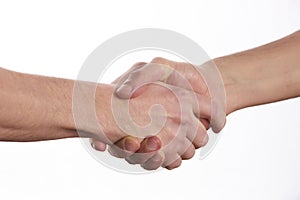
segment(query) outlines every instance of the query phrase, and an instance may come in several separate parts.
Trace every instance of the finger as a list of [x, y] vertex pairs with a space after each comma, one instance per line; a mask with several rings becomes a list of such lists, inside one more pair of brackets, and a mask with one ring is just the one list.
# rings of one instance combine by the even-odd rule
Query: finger
[[210, 124], [209, 120], [204, 118], [200, 118], [200, 122], [202, 123], [206, 130], [208, 130], [210, 126]]
[[96, 150], [101, 151], [105, 151], [106, 149], [106, 144], [103, 142], [98, 140], [92, 139], [90, 139], [91, 146]]
[[[213, 87], [209, 89], [209, 92], [212, 92], [213, 100], [209, 99], [208, 103], [199, 103], [199, 108], [195, 109], [195, 113], [198, 118], [200, 117], [209, 119], [210, 123], [209, 123], [215, 133], [217, 133], [221, 131], [225, 125], [226, 121], [225, 119], [226, 117], [224, 98], [225, 98], [224, 90], [220, 86], [220, 84], [213, 84], [218, 82], [218, 78], [214, 76], [216, 73], [215, 68], [208, 64], [206, 68], [199, 68], [191, 64], [184, 63], [184, 68], [182, 63], [172, 61], [162, 58], [156, 58], [152, 60], [153, 63], [157, 63], [164, 64], [170, 66], [174, 69], [172, 73], [168, 76], [168, 78], [165, 82], [168, 84], [184, 88], [188, 90], [200, 92], [202, 95], [205, 88], [209, 85]], [[200, 77], [199, 82], [197, 87], [193, 87], [193, 84], [189, 82], [187, 76], [196, 76]], [[202, 109], [206, 107], [208, 109]], [[205, 81], [203, 80], [205, 76]], [[206, 127], [208, 125], [205, 123]]]
[[223, 128], [225, 126], [226, 120], [226, 113], [224, 109], [223, 110], [224, 105], [219, 105], [221, 104], [214, 101], [212, 101], [211, 109], [212, 111], [211, 118], [211, 125], [212, 129], [215, 133], [219, 133]]
[[187, 137], [189, 141], [193, 144], [196, 149], [197, 149], [206, 145], [208, 141], [208, 136], [205, 128], [198, 120], [198, 127], [196, 129], [192, 128], [188, 130], [187, 131]]
[[116, 93], [120, 98], [124, 98], [127, 99], [139, 88], [147, 84], [158, 81], [162, 81], [166, 79], [171, 73], [173, 69], [165, 65], [154, 63], [149, 63], [138, 69], [131, 72], [128, 76], [126, 80], [121, 82], [117, 88]]
[[110, 146], [108, 150], [110, 154], [116, 157], [120, 158], [124, 158], [129, 156], [136, 152], [140, 147], [140, 140], [137, 138], [131, 136], [127, 136], [127, 137], [121, 139], [114, 144]]
[[177, 168], [181, 165], [182, 161], [181, 157], [179, 155], [178, 158], [169, 164], [168, 164], [164, 167], [169, 170], [171, 170]]
[[199, 143], [193, 142], [194, 147], [197, 149], [205, 146], [208, 142], [209, 138], [208, 134], [205, 134], [201, 140], [201, 142]]
[[197, 119], [200, 120], [200, 118], [204, 118], [210, 120], [211, 118], [212, 111], [211, 106], [211, 101], [209, 97], [201, 95], [200, 94], [193, 91], [188, 90], [181, 88], [177, 86], [169, 85], [166, 86], [175, 94], [179, 101], [181, 105], [185, 105], [185, 102], [189, 102], [192, 107], [193, 112]]
[[[177, 86], [171, 85], [165, 83], [159, 82], [155, 83], [169, 89], [176, 97], [179, 102], [182, 111], [190, 111], [189, 107], [192, 107], [193, 114], [199, 119], [201, 117], [206, 119], [210, 119], [211, 113], [211, 102], [209, 98], [194, 92], [181, 88]], [[191, 113], [182, 113], [188, 115]], [[183, 109], [187, 107], [189, 109]]]
[[139, 149], [138, 153], [147, 153], [157, 151], [161, 148], [161, 141], [159, 137], [155, 136], [150, 136], [152, 137], [145, 138], [144, 141], [141, 146], [140, 151]]
[[191, 97], [194, 102], [193, 105], [193, 110], [194, 114], [197, 118], [198, 119], [202, 118], [210, 120], [211, 116], [211, 101], [208, 97], [201, 95], [197, 93], [191, 92]]
[[205, 63], [204, 63], [200, 66], [198, 68], [201, 72], [205, 78], [205, 80], [211, 99], [211, 110], [212, 108], [210, 124], [213, 131], [216, 133], [220, 132], [222, 128], [223, 128], [225, 124], [226, 112], [226, 93], [224, 88], [224, 84], [221, 77], [220, 73], [218, 69], [213, 61], [209, 61]]
[[156, 136], [151, 136], [153, 137], [145, 138], [140, 145], [140, 149], [134, 154], [128, 157], [126, 157], [126, 161], [130, 163], [131, 164], [142, 164], [144, 163], [156, 153], [161, 147], [161, 143], [160, 139]]
[[195, 148], [193, 144], [191, 144], [187, 149], [181, 156], [182, 159], [185, 160], [191, 159], [195, 154]]
[[190, 63], [182, 62], [178, 62], [158, 57], [159, 58], [155, 58], [150, 62], [154, 63], [158, 63], [167, 65], [173, 68], [174, 69], [173, 71], [165, 82], [168, 84], [177, 86], [188, 90], [198, 92], [196, 93], [204, 94], [207, 86], [204, 80], [204, 78], [200, 70], [198, 70], [197, 66]]
[[200, 148], [204, 146], [208, 143], [208, 138], [209, 140], [208, 134], [205, 132], [203, 133], [195, 135], [197, 136], [192, 139], [194, 140], [190, 140], [196, 149]]
[[132, 71], [133, 71], [140, 68], [146, 64], [148, 63], [143, 62], [139, 62], [137, 63], [136, 63], [127, 71], [112, 82], [112, 84], [116, 84], [121, 81], [123, 80], [124, 81]]
[[158, 152], [155, 154], [144, 163], [140, 166], [147, 170], [155, 170], [157, 169], [163, 164], [164, 160], [163, 152]]

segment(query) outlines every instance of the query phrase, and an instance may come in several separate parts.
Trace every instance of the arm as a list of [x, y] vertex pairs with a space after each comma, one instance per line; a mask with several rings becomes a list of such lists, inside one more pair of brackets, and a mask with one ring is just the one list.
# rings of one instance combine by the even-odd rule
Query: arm
[[[32, 141], [49, 140], [74, 137], [78, 137], [77, 130], [73, 119], [72, 106], [72, 97], [74, 80], [25, 74], [11, 71], [0, 68], [0, 127], [0, 141]], [[97, 117], [103, 120], [101, 124], [106, 133], [105, 137], [114, 142], [126, 135], [116, 130], [112, 126], [108, 126], [104, 121], [105, 117], [109, 116], [110, 98], [114, 88], [109, 85], [99, 84], [97, 87], [97, 98], [102, 100], [97, 102]], [[96, 133], [92, 127], [88, 125], [82, 128], [86, 135], [80, 135], [84, 137], [104, 138], [104, 133]], [[83, 90], [87, 90], [95, 84], [82, 82]], [[95, 116], [85, 116], [87, 120]], [[83, 107], [85, 102], [83, 101]], [[112, 120], [110, 118], [106, 120]]]
[[[217, 58], [213, 60], [215, 62], [222, 77], [226, 94], [226, 113], [227, 115], [234, 111], [251, 106], [269, 103], [296, 97], [300, 96], [300, 30], [298, 32], [279, 40], [266, 45], [242, 52], [227, 56]], [[156, 58], [151, 62], [167, 65], [179, 73], [189, 81], [193, 87], [194, 91], [205, 96], [210, 96], [206, 92], [205, 82], [202, 77], [197, 75], [198, 73], [191, 64], [176, 62], [160, 58]], [[147, 81], [163, 81], [169, 84], [180, 86], [178, 81], [175, 76], [170, 76], [166, 78], [162, 79], [160, 75], [155, 75], [157, 74], [163, 74], [163, 70], [159, 73], [157, 71], [161, 69], [156, 66], [152, 67], [146, 67], [139, 69], [139, 74], [134, 74], [133, 70], [123, 85], [129, 85], [133, 89], [142, 85]], [[130, 94], [126, 89], [120, 87], [119, 95], [123, 98], [127, 98]], [[205, 124], [210, 121], [209, 117], [203, 119], [200, 115], [200, 120]], [[152, 74], [149, 72], [156, 71], [156, 74]], [[126, 149], [126, 146], [121, 146], [120, 148]], [[151, 164], [151, 158], [147, 162]], [[146, 80], [150, 78], [152, 80]]]
[[[71, 137], [77, 137], [77, 132], [66, 128], [73, 122], [64, 119], [70, 119], [71, 112], [71, 93], [73, 85], [72, 81], [68, 80], [52, 78], [25, 74], [14, 72], [0, 68], [0, 103], [1, 107], [0, 118], [0, 141], [28, 141], [47, 140]], [[62, 113], [70, 113], [70, 116], [63, 116]], [[67, 123], [65, 127], [62, 126], [63, 123]]]
[[[165, 147], [159, 152], [163, 159], [158, 160], [158, 166], [162, 165], [172, 167], [181, 163], [181, 158], [189, 158], [193, 156], [195, 150], [194, 145], [201, 146], [203, 139], [206, 135], [206, 131], [196, 117], [197, 113], [195, 109], [197, 106], [190, 100], [195, 97], [194, 92], [175, 87], [172, 87], [160, 84], [152, 84], [147, 86], [140, 92], [139, 96], [128, 102], [125, 100], [114, 98], [115, 85], [98, 84], [86, 82], [78, 81], [77, 95], [76, 99], [79, 100], [74, 107], [73, 89], [75, 81], [71, 80], [25, 74], [10, 71], [0, 68], [0, 103], [1, 107], [0, 118], [0, 141], [34, 141], [49, 140], [73, 137], [78, 137], [77, 131], [81, 132], [78, 136], [92, 138], [105, 144], [111, 145], [128, 136], [126, 133], [133, 133], [137, 130], [146, 130], [150, 128], [152, 134], [157, 133], [158, 140], [146, 156], [152, 156], [151, 152], [160, 149], [160, 140]], [[149, 115], [149, 113], [155, 104], [163, 106], [166, 110], [156, 110]], [[143, 138], [145, 133], [142, 131], [137, 131], [135, 138]], [[80, 119], [75, 122], [73, 116], [74, 112], [79, 112]], [[127, 118], [128, 114], [127, 103], [129, 103], [131, 118]], [[180, 104], [184, 107], [185, 114], [181, 116]], [[177, 100], [175, 94], [182, 96], [182, 101]], [[92, 94], [91, 98], [87, 98], [86, 94]], [[148, 148], [149, 139], [145, 139]], [[113, 107], [117, 113], [113, 113]], [[202, 97], [198, 96], [200, 102]], [[90, 112], [91, 107], [95, 108]], [[182, 128], [188, 124], [188, 127]], [[129, 127], [129, 131], [125, 131]]]
[[227, 96], [227, 114], [246, 107], [269, 103], [283, 100], [300, 96], [300, 31], [298, 31], [284, 38], [268, 44], [256, 48], [231, 55], [218, 58], [214, 60], [221, 72], [225, 87]]

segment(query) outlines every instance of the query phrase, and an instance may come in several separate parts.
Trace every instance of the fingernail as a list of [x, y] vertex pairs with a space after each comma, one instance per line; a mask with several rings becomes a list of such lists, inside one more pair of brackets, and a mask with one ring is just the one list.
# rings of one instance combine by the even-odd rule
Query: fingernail
[[122, 97], [127, 97], [131, 94], [132, 88], [130, 85], [125, 84], [123, 85], [116, 90], [117, 95], [121, 96]]
[[155, 141], [156, 140], [147, 139], [147, 141], [146, 146], [147, 150], [152, 151], [158, 150], [159, 146], [158, 145]]
[[135, 152], [137, 150], [137, 146], [135, 142], [130, 139], [126, 138], [128, 139], [125, 139], [124, 149], [127, 151], [131, 152]]

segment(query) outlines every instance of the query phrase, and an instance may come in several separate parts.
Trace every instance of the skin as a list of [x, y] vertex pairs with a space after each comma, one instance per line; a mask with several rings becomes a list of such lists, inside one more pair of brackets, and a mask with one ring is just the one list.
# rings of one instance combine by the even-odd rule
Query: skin
[[[73, 93], [74, 80], [61, 79], [25, 74], [6, 70], [1, 68], [0, 75], [1, 94], [0, 135], [0, 140], [5, 141], [13, 141], [24, 142], [48, 140], [76, 137], [92, 138], [105, 144], [111, 145], [128, 136], [116, 123], [112, 111], [112, 101], [111, 97], [114, 96], [115, 84], [97, 84], [86, 82], [80, 82], [80, 104], [79, 108], [74, 108], [84, 110], [82, 121], [75, 125], [73, 117], [72, 97]], [[159, 84], [150, 84], [141, 91], [137, 91], [138, 96], [129, 102], [130, 111], [130, 115], [135, 122], [142, 126], [149, 124], [150, 120], [148, 113], [152, 105], [157, 104], [164, 106], [165, 112], [154, 112], [153, 119], [165, 119], [166, 123], [154, 138], [148, 138], [143, 141], [137, 138], [142, 144], [140, 150], [145, 151], [143, 146], [147, 147], [147, 154], [135, 158], [140, 162], [144, 162], [145, 158], [154, 156], [150, 153], [159, 149], [162, 145], [166, 148], [160, 152], [165, 159], [159, 161], [161, 165], [167, 166], [173, 162], [179, 160], [180, 156], [187, 157], [193, 156], [195, 149], [194, 145], [199, 146], [203, 145], [203, 139], [206, 135], [206, 130], [197, 118], [194, 112], [195, 103], [191, 100], [195, 92], [172, 86], [166, 86]], [[98, 127], [98, 123], [93, 123], [95, 117], [94, 113], [85, 112], [91, 102], [84, 96], [93, 89], [96, 88], [95, 99], [96, 116], [101, 128]], [[178, 93], [186, 99], [182, 101], [186, 108], [185, 113], [181, 113], [179, 102], [174, 94]], [[186, 126], [185, 131], [178, 129], [182, 123]], [[122, 107], [117, 107], [116, 110], [121, 110]], [[199, 101], [203, 98], [198, 95]], [[173, 93], [168, 88], [172, 87]], [[80, 135], [76, 132], [80, 130]], [[126, 144], [125, 138], [123, 143]]]
[[77, 137], [75, 131], [69, 129], [72, 125], [72, 109], [68, 102], [71, 102], [71, 94], [73, 83], [69, 80], [32, 75], [14, 72], [0, 68], [0, 88], [1, 96], [0, 100], [1, 104], [0, 121], [0, 141], [16, 141], [20, 142], [31, 141], [35, 141]]
[[[300, 96], [300, 30], [288, 36], [265, 45], [253, 49], [218, 58], [213, 60], [216, 64], [221, 74], [223, 80], [226, 93], [226, 115], [243, 108], [280, 101]], [[168, 60], [161, 58], [155, 58], [152, 62], [168, 65], [178, 71], [185, 76], [193, 86], [194, 91], [209, 97], [209, 94], [205, 93], [206, 89], [202, 77], [196, 75], [192, 66], [187, 63], [181, 63]], [[154, 156], [153, 160], [151, 158], [144, 162], [136, 162], [146, 169], [154, 169], [159, 167], [158, 163], [154, 160], [164, 159], [159, 157], [159, 153]], [[133, 76], [123, 83], [131, 85], [129, 87], [135, 87], [135, 85], [142, 84], [139, 80], [144, 80]], [[135, 145], [137, 149], [140, 144], [134, 138], [126, 138], [131, 141], [131, 147]], [[181, 162], [177, 162], [167, 169], [172, 169], [180, 166]], [[119, 146], [122, 140], [115, 144], [122, 149], [126, 151], [126, 146]], [[178, 81], [173, 81], [163, 80], [169, 84], [176, 84]], [[199, 119], [204, 123], [209, 122], [209, 118], [204, 119]], [[120, 94], [120, 98], [126, 98], [128, 94]], [[148, 71], [138, 72], [142, 75]], [[127, 161], [131, 156], [127, 154]], [[162, 81], [158, 76], [156, 79]], [[116, 152], [114, 155], [119, 156]], [[152, 81], [156, 81], [154, 78]]]
[[[116, 144], [110, 148], [110, 152], [115, 156], [123, 157], [131, 163], [137, 163], [147, 169], [155, 169], [160, 166], [172, 169], [180, 166], [182, 159], [188, 159], [193, 156], [195, 149], [205, 144], [205, 128], [209, 128], [210, 116], [197, 116], [199, 130], [195, 136], [191, 138], [183, 134], [182, 139], [188, 139], [185, 150], [169, 152], [165, 146], [177, 135], [172, 131], [167, 133], [163, 131], [157, 135], [143, 140], [129, 136], [120, 130], [113, 120], [111, 108], [111, 97], [117, 85], [107, 85], [101, 84], [97, 85], [95, 102], [97, 108], [96, 112], [102, 131], [97, 130], [94, 126], [88, 123], [93, 116], [86, 116], [87, 122], [80, 127], [76, 127], [74, 121], [72, 113], [72, 96], [74, 81], [70, 80], [32, 75], [14, 72], [0, 68], [0, 141], [36, 141], [78, 137], [77, 128], [84, 132], [83, 137], [93, 138], [93, 146], [99, 150], [104, 150], [106, 145]], [[263, 46], [242, 52], [214, 59], [223, 79], [226, 92], [226, 111], [227, 115], [237, 110], [252, 106], [275, 102], [300, 96], [300, 30], [282, 39]], [[146, 113], [140, 112], [142, 110], [147, 111], [149, 106], [157, 102], [167, 107], [167, 119], [180, 119], [180, 115], [176, 111], [178, 103], [172, 94], [167, 92], [165, 88], [151, 85], [138, 92], [131, 102], [135, 119], [142, 119], [141, 123], [148, 123]], [[205, 86], [199, 89], [199, 85], [203, 86], [203, 81], [192, 72], [189, 63], [178, 63], [161, 58], [157, 58], [151, 62], [166, 64], [174, 68], [178, 65], [183, 66], [187, 78], [193, 86], [193, 92], [200, 96], [209, 98], [209, 94], [205, 93]], [[147, 153], [145, 157], [136, 157], [135, 152]], [[174, 124], [170, 125], [175, 131], [178, 124], [173, 122], [177, 120], [171, 120]], [[91, 83], [83, 83], [85, 89], [89, 89]], [[154, 97], [153, 93], [162, 94]], [[187, 94], [187, 89], [182, 89]], [[174, 107], [168, 107], [172, 103]], [[133, 73], [135, 69], [128, 73]]]
[[[134, 91], [138, 88], [143, 90], [146, 87], [139, 87], [152, 82], [159, 81], [192, 91], [201, 96], [203, 98], [198, 100], [198, 108], [201, 112], [198, 118], [203, 126], [204, 129], [208, 129], [210, 125], [211, 111], [211, 100], [208, 88], [205, 82], [205, 77], [191, 64], [171, 61], [161, 58], [155, 58], [149, 63], [142, 63], [134, 69], [130, 69], [129, 73], [125, 74], [120, 82], [131, 83]], [[183, 154], [172, 162], [168, 162], [168, 165], [161, 165], [166, 160], [170, 160], [169, 156], [166, 157], [163, 148], [155, 154], [153, 153], [149, 155], [145, 156], [142, 154], [138, 156], [129, 152], [125, 146], [126, 153], [122, 152], [122, 147], [124, 150], [124, 144], [123, 140], [119, 141], [115, 146], [110, 146], [109, 151], [113, 156], [124, 158], [131, 164], [142, 164], [141, 166], [146, 169], [151, 170], [157, 169], [158, 167], [163, 166], [168, 169], [172, 169], [177, 167], [181, 164], [182, 160], [186, 160], [192, 158], [195, 153], [195, 149], [199, 148], [205, 145], [208, 140], [208, 136], [204, 135], [201, 140], [198, 139], [193, 141], [194, 148], [191, 147], [190, 150]], [[128, 91], [126, 87], [127, 83], [118, 88], [122, 89], [116, 91], [117, 95], [123, 98], [128, 98], [135, 99], [139, 94], [132, 96], [131, 92], [127, 93]], [[147, 148], [140, 146], [139, 142], [137, 138], [127, 137], [127, 141], [131, 140], [131, 147], [135, 145], [134, 149], [139, 149], [137, 153], [144, 153], [143, 150], [147, 152]], [[222, 129], [226, 122], [222, 121], [217, 123], [217, 130]], [[95, 140], [91, 142], [99, 146], [102, 143]], [[156, 73], [149, 74], [154, 71]], [[178, 144], [174, 143], [174, 147]], [[151, 140], [155, 139], [153, 136]], [[126, 90], [124, 91], [124, 85]], [[158, 139], [154, 140], [158, 142]], [[121, 142], [121, 145], [117, 144]], [[179, 144], [180, 147], [183, 144]], [[150, 155], [154, 155], [151, 158]], [[94, 148], [98, 149], [97, 146]], [[164, 144], [161, 145], [164, 147]]]

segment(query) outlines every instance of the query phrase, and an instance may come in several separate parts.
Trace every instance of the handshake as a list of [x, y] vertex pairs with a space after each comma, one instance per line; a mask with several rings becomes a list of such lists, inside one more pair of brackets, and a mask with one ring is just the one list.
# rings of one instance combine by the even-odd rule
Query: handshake
[[[104, 95], [102, 87], [96, 89], [96, 98], [95, 102], [97, 118], [101, 128], [101, 134], [90, 136], [93, 148], [99, 151], [105, 151], [107, 143], [109, 146], [108, 150], [111, 155], [120, 158], [124, 158], [131, 164], [139, 164], [145, 169], [150, 170], [154, 170], [160, 167], [164, 167], [168, 169], [173, 169], [179, 167], [182, 161], [192, 158], [195, 154], [195, 150], [206, 145], [209, 139], [206, 131], [211, 127], [215, 133], [221, 131], [225, 124], [226, 109], [225, 102], [225, 90], [221, 75], [213, 61], [209, 61], [197, 67], [189, 63], [171, 61], [163, 58], [155, 58], [149, 63], [137, 63], [129, 70], [110, 85], [103, 86], [103, 87], [110, 91]], [[109, 99], [105, 105], [103, 99]]]
[[206, 131], [210, 128], [216, 133], [224, 127], [226, 115], [234, 111], [248, 107], [300, 97], [300, 61], [299, 57], [300, 47], [300, 30], [286, 37], [263, 46], [230, 55], [217, 58], [197, 66], [188, 63], [176, 62], [160, 58], [155, 58], [149, 63], [137, 63], [127, 72], [111, 84], [96, 84], [87, 82], [27, 74], [11, 71], [0, 68], [0, 141], [16, 141], [20, 142], [49, 140], [76, 137], [91, 138], [92, 145], [96, 150], [104, 151], [109, 144], [109, 153], [115, 157], [124, 158], [131, 164], [139, 164], [147, 170], [152, 170], [162, 167], [172, 169], [180, 166], [182, 160], [193, 158], [196, 149], [205, 146], [209, 139]]

